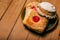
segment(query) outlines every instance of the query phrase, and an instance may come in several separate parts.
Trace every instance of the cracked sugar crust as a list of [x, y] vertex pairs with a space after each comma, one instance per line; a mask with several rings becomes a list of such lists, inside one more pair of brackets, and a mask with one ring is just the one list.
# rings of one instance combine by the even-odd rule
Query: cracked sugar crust
[[44, 9], [50, 12], [55, 12], [56, 10], [54, 5], [48, 2], [42, 2], [37, 5], [40, 6]]

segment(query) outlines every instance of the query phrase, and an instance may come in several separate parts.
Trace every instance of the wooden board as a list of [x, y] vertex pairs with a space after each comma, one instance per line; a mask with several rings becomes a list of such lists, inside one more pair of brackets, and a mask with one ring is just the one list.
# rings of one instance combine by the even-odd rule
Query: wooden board
[[[30, 39], [34, 40], [38, 40], [38, 39], [37, 35], [32, 34], [29, 30], [25, 29], [23, 28], [25, 28], [23, 24], [23, 26], [21, 26], [22, 22], [19, 22], [22, 20], [20, 18], [22, 17], [20, 17], [17, 22], [9, 38], [9, 40], [32, 40]], [[31, 1], [33, 0], [27, 0], [26, 4], [25, 5], [30, 2], [37, 1], [35, 0]], [[23, 31], [22, 32], [22, 30], [23, 30]], [[12, 35], [13, 35], [13, 36], [12, 37]]]
[[8, 39], [11, 40], [23, 40], [27, 39], [28, 34], [28, 30], [26, 30], [22, 23], [21, 16], [19, 16], [19, 18], [13, 30]]
[[13, 0], [0, 0], [0, 21], [9, 7], [12, 1]]
[[[41, 2], [45, 1], [46, 3], [46, 1], [52, 3], [54, 5], [55, 5], [57, 13], [59, 17], [59, 22], [55, 30], [51, 32], [44, 36], [38, 35], [34, 33], [33, 33], [25, 28], [22, 22], [21, 15], [19, 14], [21, 14], [23, 10], [27, 3], [28, 5], [29, 2], [38, 1], [40, 2], [40, 0], [26, 0], [28, 1], [24, 0], [12, 0], [14, 1], [10, 0], [0, 0], [0, 5], [1, 3], [0, 8], [0, 40], [60, 40], [60, 34], [59, 36], [60, 32], [60, 0], [41, 0]], [[3, 14], [3, 18], [2, 16]], [[24, 5], [25, 5], [25, 6], [24, 7]]]
[[[18, 21], [22, 19], [19, 18], [14, 28], [14, 29], [11, 34], [9, 38], [9, 40], [17, 40], [15, 39], [22, 40], [58, 40], [59, 35], [58, 37], [59, 31], [58, 27], [59, 28], [58, 26], [53, 32], [52, 30], [52, 32], [47, 34], [47, 35], [43, 37], [35, 34], [31, 32], [28, 30], [24, 29], [24, 26], [21, 26], [22, 22]], [[57, 7], [58, 6], [54, 3], [57, 1], [47, 0], [43, 0], [41, 1], [46, 1], [51, 3], [56, 6], [56, 9]], [[29, 0], [26, 2], [26, 4], [30, 2], [31, 2], [33, 1]], [[57, 14], [59, 14], [58, 11], [60, 10], [57, 9]], [[58, 25], [60, 26], [59, 23]], [[36, 0], [32, 0], [34, 1]], [[23, 29], [23, 33], [22, 31]], [[21, 29], [21, 27], [22, 27], [22, 28]], [[17, 30], [17, 31], [16, 32], [16, 30]], [[20, 34], [19, 35], [19, 33], [20, 33]], [[25, 36], [25, 34], [26, 34], [26, 35]], [[12, 35], [13, 35], [13, 36], [12, 37]]]
[[4, 40], [7, 39], [13, 29], [15, 24], [17, 20], [19, 15], [20, 15], [21, 9], [22, 9], [24, 4], [26, 0], [21, 0], [23, 1], [19, 0], [13, 0], [9, 8], [8, 9], [0, 22], [0, 40]]

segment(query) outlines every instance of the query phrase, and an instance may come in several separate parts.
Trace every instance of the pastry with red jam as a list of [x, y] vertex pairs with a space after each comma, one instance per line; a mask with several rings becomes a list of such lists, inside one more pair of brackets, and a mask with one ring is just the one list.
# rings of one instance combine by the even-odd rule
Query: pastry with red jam
[[[52, 19], [56, 17], [56, 15], [52, 13], [55, 12], [55, 9], [50, 6], [54, 6], [52, 5], [51, 4], [46, 2], [44, 3], [45, 2], [40, 3], [36, 2], [33, 2], [28, 4], [26, 6], [26, 11], [25, 16], [23, 20], [23, 24], [27, 26], [29, 29], [33, 29], [35, 31], [39, 32], [43, 32], [45, 29], [49, 21], [48, 19]], [[48, 8], [49, 6], [50, 8]], [[49, 5], [49, 4], [50, 4], [51, 5]], [[48, 7], [47, 6], [48, 4]]]

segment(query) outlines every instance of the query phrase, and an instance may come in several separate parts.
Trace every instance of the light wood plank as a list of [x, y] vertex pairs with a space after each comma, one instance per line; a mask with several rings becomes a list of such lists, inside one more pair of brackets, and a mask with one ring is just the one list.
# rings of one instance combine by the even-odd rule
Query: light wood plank
[[[25, 28], [24, 30], [24, 25], [23, 27], [22, 22], [18, 22], [22, 20], [19, 18], [11, 34], [9, 38], [9, 40], [38, 40], [39, 36], [36, 35], [32, 33], [28, 30], [28, 32]], [[37, 1], [35, 0], [27, 0], [27, 1], [25, 5], [26, 7], [26, 4], [28, 4], [30, 2]], [[13, 36], [12, 37], [12, 35], [13, 35]]]
[[[39, 36], [36, 35], [30, 32], [27, 32], [27, 30], [24, 28], [24, 26], [22, 25], [22, 22], [19, 22], [19, 20], [21, 21], [20, 19], [20, 16], [14, 28], [14, 30], [12, 32], [9, 38], [9, 40], [12, 40], [13, 39], [13, 40], [25, 40], [27, 36], [27, 40], [38, 40], [39, 37], [39, 40], [57, 40], [58, 39], [59, 30], [58, 30], [60, 25], [60, 21], [57, 27], [54, 31], [46, 35], [45, 37], [42, 37], [40, 36], [40, 39]], [[59, 8], [60, 7], [58, 3], [58, 6], [56, 6], [56, 9], [57, 9], [57, 14], [59, 14], [60, 11]], [[47, 0], [49, 2], [53, 3], [54, 5], [57, 5], [58, 2], [57, 3], [54, 3], [55, 2], [49, 1]], [[59, 20], [60, 20], [60, 16], [59, 16]], [[22, 32], [22, 30], [24, 31]], [[21, 33], [19, 34], [19, 33]], [[29, 34], [27, 35], [27, 34]], [[46, 1], [46, 0], [45, 0]], [[20, 23], [20, 24], [19, 24]], [[21, 26], [21, 27], [20, 26]], [[19, 27], [20, 27], [20, 28]], [[26, 35], [25, 35], [26, 34]]]
[[0, 22], [0, 40], [4, 40], [7, 39], [9, 34], [12, 30], [16, 22], [19, 15], [20, 15], [21, 9], [22, 9], [24, 4], [26, 0], [13, 0], [13, 1], [7, 11], [4, 16]]
[[9, 35], [9, 40], [26, 40], [27, 35], [28, 37], [28, 32], [25, 28], [22, 23], [21, 16], [20, 16], [12, 32], [10, 36]]
[[12, 1], [13, 0], [0, 0], [0, 21], [2, 16], [4, 13], [5, 13]]
[[39, 35], [37, 35], [33, 33], [28, 32], [30, 33], [29, 34], [27, 38], [27, 40], [38, 40], [39, 39]]

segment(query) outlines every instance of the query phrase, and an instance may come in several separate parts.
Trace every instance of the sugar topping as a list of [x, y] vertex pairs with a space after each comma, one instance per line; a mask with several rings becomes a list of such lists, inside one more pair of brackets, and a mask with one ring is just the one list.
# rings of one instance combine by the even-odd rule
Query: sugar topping
[[47, 2], [42, 2], [37, 5], [44, 9], [50, 12], [55, 12], [56, 10], [55, 9], [55, 5], [54, 7], [51, 3]]

